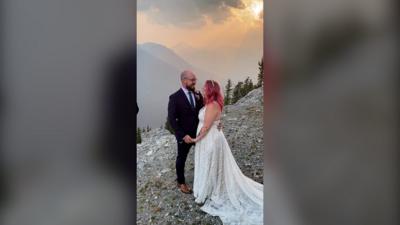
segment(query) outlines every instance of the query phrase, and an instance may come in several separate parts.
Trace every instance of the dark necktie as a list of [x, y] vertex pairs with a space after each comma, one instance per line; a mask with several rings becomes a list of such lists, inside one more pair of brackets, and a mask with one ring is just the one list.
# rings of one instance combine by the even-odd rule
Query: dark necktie
[[190, 103], [191, 104], [193, 108], [195, 108], [193, 100], [192, 93], [193, 92], [189, 91], [189, 95]]

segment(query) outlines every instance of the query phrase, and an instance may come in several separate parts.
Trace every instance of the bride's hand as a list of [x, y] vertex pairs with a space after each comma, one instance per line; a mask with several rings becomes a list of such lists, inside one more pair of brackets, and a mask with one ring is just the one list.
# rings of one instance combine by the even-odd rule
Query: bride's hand
[[190, 137], [190, 143], [194, 143], [198, 140], [195, 138]]

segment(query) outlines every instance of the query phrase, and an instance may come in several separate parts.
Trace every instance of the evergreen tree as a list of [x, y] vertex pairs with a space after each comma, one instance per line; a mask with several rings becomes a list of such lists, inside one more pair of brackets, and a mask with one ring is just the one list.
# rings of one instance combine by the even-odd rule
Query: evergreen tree
[[232, 83], [230, 79], [229, 78], [225, 87], [225, 93], [224, 104], [227, 105], [231, 104], [232, 96], [231, 97], [232, 93]]
[[257, 85], [255, 86], [260, 87], [263, 85], [264, 70], [263, 72], [263, 58], [259, 63], [258, 61], [259, 71], [257, 78], [258, 82], [257, 80]]
[[151, 129], [148, 124], [147, 127], [146, 131], [149, 132]]
[[247, 77], [244, 82], [243, 89], [242, 94], [243, 92], [242, 96], [244, 96], [252, 90], [254, 89], [254, 86], [252, 80], [251, 81], [250, 77]]
[[141, 129], [139, 128], [137, 128], [136, 137], [136, 141], [137, 145], [138, 143], [142, 143], [141, 133]]
[[248, 88], [250, 79], [251, 78], [247, 77], [246, 78], [243, 85], [242, 90], [243, 95], [244, 95], [249, 91]]
[[174, 134], [175, 133], [174, 130], [170, 124], [168, 120], [168, 117], [167, 119], [164, 126], [166, 130], [170, 131], [171, 134]]
[[231, 102], [232, 104], [237, 102], [243, 95], [242, 90], [243, 92], [243, 82], [238, 82], [235, 86], [233, 90], [232, 102]]
[[254, 89], [255, 88], [252, 80], [250, 79], [249, 83], [249, 87], [248, 85], [250, 91]]

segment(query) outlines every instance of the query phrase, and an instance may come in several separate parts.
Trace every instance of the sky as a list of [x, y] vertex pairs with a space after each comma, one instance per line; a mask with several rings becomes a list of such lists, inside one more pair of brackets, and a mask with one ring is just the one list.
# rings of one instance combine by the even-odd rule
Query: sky
[[137, 24], [138, 28], [137, 33], [137, 39], [139, 44], [147, 42], [153, 42], [161, 44], [173, 50], [189, 62], [195, 65], [226, 78], [231, 78], [234, 80], [242, 80], [247, 76], [251, 76], [254, 81], [258, 71], [257, 62], [262, 56], [262, 40], [263, 30], [262, 25], [263, 9], [262, 0], [204, 0], [200, 1], [196, 0], [138, 0]]

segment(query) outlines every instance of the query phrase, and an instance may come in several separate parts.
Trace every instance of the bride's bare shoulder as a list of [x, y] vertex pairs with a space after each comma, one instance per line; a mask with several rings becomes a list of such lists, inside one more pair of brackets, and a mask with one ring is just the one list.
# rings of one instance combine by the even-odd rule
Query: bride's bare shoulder
[[220, 107], [217, 101], [213, 101], [207, 104], [207, 108], [208, 108], [213, 111], [220, 111]]
[[218, 107], [218, 103], [216, 101], [212, 101], [212, 102], [207, 103], [207, 107], [212, 108], [213, 108], [213, 109]]

